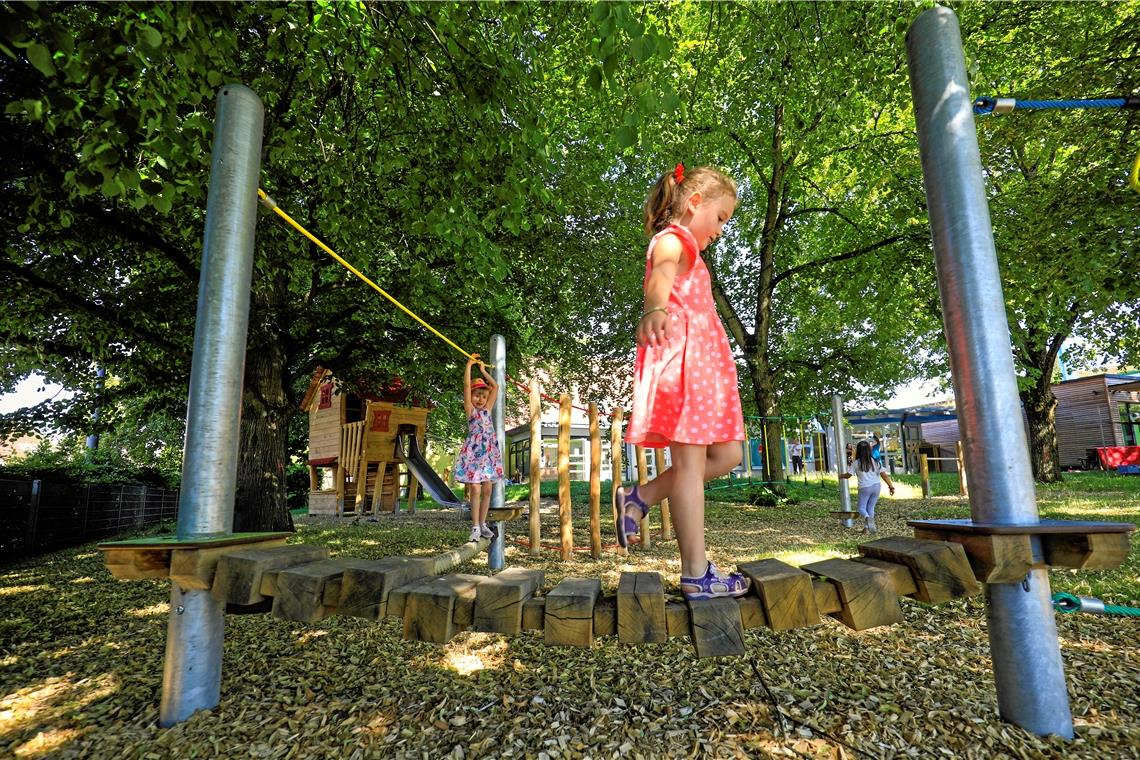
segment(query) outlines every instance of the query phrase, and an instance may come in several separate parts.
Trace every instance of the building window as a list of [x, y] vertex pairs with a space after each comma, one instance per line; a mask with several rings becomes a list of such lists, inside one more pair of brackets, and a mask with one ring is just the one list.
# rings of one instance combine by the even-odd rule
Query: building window
[[1121, 426], [1123, 435], [1123, 444], [1126, 446], [1135, 446], [1140, 445], [1140, 404], [1134, 403], [1120, 403], [1119, 405]]
[[333, 386], [332, 382], [321, 384], [320, 391], [319, 409], [325, 409], [330, 408], [332, 404]]

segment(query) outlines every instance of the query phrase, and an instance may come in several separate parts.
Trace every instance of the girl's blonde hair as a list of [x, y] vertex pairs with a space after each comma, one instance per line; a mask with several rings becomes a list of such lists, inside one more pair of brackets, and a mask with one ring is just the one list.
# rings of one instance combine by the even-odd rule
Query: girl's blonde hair
[[[703, 199], [715, 199], [726, 195], [737, 196], [737, 185], [732, 179], [717, 169], [705, 166], [692, 169], [684, 169], [678, 164], [678, 169], [667, 172], [656, 182], [644, 206], [644, 227], [646, 234], [652, 236], [666, 227], [682, 213], [684, 203], [694, 192], [700, 192]], [[682, 174], [681, 183], [677, 182], [677, 174]]]

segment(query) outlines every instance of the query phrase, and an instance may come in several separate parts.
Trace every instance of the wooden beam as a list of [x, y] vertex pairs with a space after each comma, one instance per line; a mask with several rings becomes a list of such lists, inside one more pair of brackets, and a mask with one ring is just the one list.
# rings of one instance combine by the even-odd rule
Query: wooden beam
[[434, 558], [389, 557], [366, 562], [347, 568], [341, 580], [341, 588], [336, 610], [338, 614], [374, 620], [382, 617], [386, 614], [389, 595], [393, 589], [432, 574], [434, 563]]
[[403, 612], [403, 639], [442, 644], [450, 640], [460, 629], [454, 619], [459, 598], [468, 598], [473, 606], [477, 585], [485, 580], [487, 576], [465, 575], [446, 575], [421, 580], [407, 591]]

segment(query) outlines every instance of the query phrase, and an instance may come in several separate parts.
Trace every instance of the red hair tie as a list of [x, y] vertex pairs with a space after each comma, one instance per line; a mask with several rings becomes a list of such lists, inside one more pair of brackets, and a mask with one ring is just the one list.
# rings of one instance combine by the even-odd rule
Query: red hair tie
[[679, 162], [676, 166], [673, 173], [676, 185], [681, 185], [684, 179], [684, 168], [683, 163]]

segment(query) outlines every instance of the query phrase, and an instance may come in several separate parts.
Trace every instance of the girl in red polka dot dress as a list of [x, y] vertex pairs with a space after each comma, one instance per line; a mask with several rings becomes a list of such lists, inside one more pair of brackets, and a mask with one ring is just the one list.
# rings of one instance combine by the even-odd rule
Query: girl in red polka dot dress
[[739, 573], [721, 573], [706, 557], [704, 534], [704, 483], [733, 469], [741, 461], [744, 429], [735, 362], [712, 296], [710, 275], [699, 253], [718, 237], [737, 206], [736, 185], [729, 177], [707, 166], [686, 172], [681, 164], [657, 181], [645, 206], [645, 229], [652, 238], [647, 249], [643, 313], [638, 326], [633, 408], [625, 441], [648, 448], [671, 447], [672, 466], [644, 485], [618, 489], [619, 514], [616, 527], [620, 545], [626, 546], [651, 505], [668, 497], [681, 555], [681, 590], [689, 600], [744, 595], [751, 582]]

